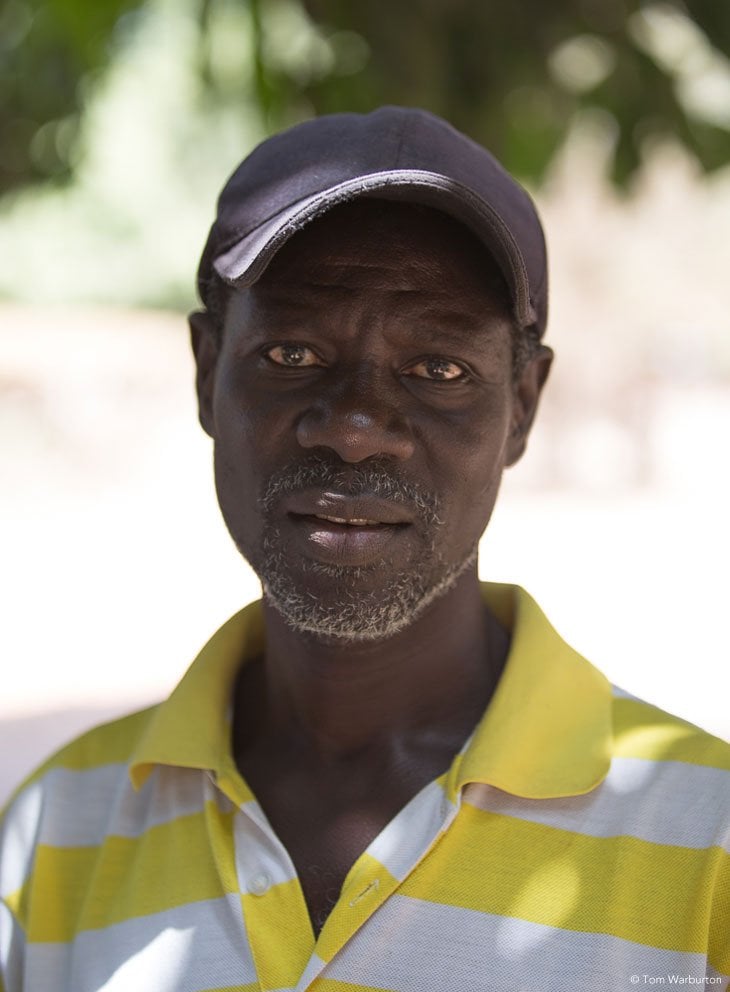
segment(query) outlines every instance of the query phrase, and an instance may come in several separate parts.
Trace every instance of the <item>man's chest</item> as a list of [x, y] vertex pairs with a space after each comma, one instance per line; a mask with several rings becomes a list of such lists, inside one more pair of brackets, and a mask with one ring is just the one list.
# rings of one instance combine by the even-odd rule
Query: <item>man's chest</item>
[[[376, 988], [398, 992], [580, 992], [615, 992], [630, 987], [631, 975], [715, 977], [707, 958], [714, 866], [698, 854], [690, 866], [685, 852], [638, 851], [632, 838], [587, 838], [501, 814], [463, 807], [449, 826], [439, 822], [442, 803], [434, 791], [423, 794], [383, 829], [339, 885], [339, 879], [317, 878], [328, 919], [315, 941], [307, 917], [317, 907], [316, 892], [307, 905], [306, 883], [256, 810], [207, 812], [208, 829], [198, 835], [186, 822], [179, 837], [148, 839], [134, 858], [132, 844], [111, 843], [98, 858], [76, 933], [51, 932], [53, 911], [62, 927], [72, 926], [73, 887], [69, 864], [55, 907], [31, 903], [34, 918], [28, 932], [25, 992], [120, 992], [133, 987], [139, 992], [206, 992], [219, 988], [313, 992], [344, 988], [354, 992]], [[722, 979], [711, 987], [725, 989]]]
[[[328, 991], [378, 988], [398, 992], [506, 992], [539, 988], [544, 992], [617, 992], [629, 987], [632, 975], [678, 976], [721, 990], [728, 984], [715, 970], [727, 962], [730, 889], [720, 884], [727, 875], [727, 857], [709, 835], [699, 847], [698, 822], [690, 807], [672, 819], [646, 821], [631, 792], [625, 796], [609, 782], [593, 795], [543, 804], [515, 799], [487, 787], [470, 787], [452, 801], [445, 781], [432, 782], [391, 819], [357, 858], [343, 880], [321, 878], [325, 901], [307, 903], [307, 881], [256, 801], [227, 799], [205, 773], [162, 771], [142, 791], [99, 813], [100, 838], [88, 828], [83, 838], [55, 838], [45, 826], [32, 882], [8, 900], [24, 919], [22, 981], [8, 987], [37, 992], [153, 992], [207, 992], [214, 989]], [[298, 847], [297, 860], [325, 859], [327, 836], [319, 847]], [[316, 940], [310, 925], [310, 912], [319, 907], [329, 915]]]
[[423, 768], [396, 781], [365, 775], [359, 777], [354, 770], [349, 774], [329, 774], [326, 780], [310, 775], [253, 775], [257, 800], [269, 826], [291, 860], [315, 934], [319, 934], [341, 896], [348, 873], [376, 839], [398, 816], [433, 774], [433, 768]]

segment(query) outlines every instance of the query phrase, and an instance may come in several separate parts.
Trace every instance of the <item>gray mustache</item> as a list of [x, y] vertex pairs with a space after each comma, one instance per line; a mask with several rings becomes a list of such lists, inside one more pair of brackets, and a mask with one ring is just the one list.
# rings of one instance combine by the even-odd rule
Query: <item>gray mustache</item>
[[280, 470], [270, 477], [259, 498], [260, 504], [265, 513], [272, 512], [282, 497], [312, 488], [326, 487], [345, 496], [354, 498], [367, 496], [391, 501], [409, 508], [420, 521], [429, 525], [438, 525], [442, 523], [439, 497], [420, 486], [394, 476], [390, 469], [373, 461], [365, 465], [354, 465], [343, 469], [342, 463], [336, 464], [324, 458], [317, 457], [301, 463], [293, 463]]

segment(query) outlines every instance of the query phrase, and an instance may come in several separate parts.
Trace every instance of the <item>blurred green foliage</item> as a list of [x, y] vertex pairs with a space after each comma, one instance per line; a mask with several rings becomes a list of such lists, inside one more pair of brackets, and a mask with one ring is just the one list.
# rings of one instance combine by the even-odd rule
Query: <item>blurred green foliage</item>
[[73, 164], [79, 114], [83, 106], [85, 93], [109, 61], [114, 41], [129, 25], [130, 12], [139, 6], [138, 0], [102, 0], [94, 4], [76, 0], [6, 0], [0, 11], [0, 75], [3, 95], [0, 113], [0, 189], [5, 190], [39, 179], [69, 174]]
[[[651, 3], [629, 0], [512, 0], [509, 4], [476, 0], [413, 0], [400, 4], [375, 0], [360, 4], [338, 0], [194, 0], [191, 9], [200, 86], [207, 102], [254, 104], [267, 131], [313, 114], [341, 110], [367, 110], [382, 103], [417, 104], [436, 111], [493, 149], [511, 170], [530, 181], [539, 182], [578, 114], [592, 113], [613, 142], [613, 181], [622, 186], [637, 172], [647, 146], [669, 137], [679, 141], [709, 171], [730, 161], [730, 15], [730, 4], [717, 0]], [[6, 0], [0, 11], [0, 72], [3, 96], [0, 112], [0, 193], [42, 180], [71, 178], [82, 154], [79, 134], [89, 96], [155, 0]], [[235, 50], [242, 72], [227, 71], [212, 40], [232, 11], [249, 23]]]
[[330, 76], [305, 87], [318, 113], [347, 108], [362, 110], [386, 101], [424, 104], [485, 143], [517, 174], [537, 182], [543, 175], [577, 113], [587, 110], [599, 113], [614, 140], [613, 179], [622, 186], [639, 168], [645, 146], [658, 139], [677, 137], [708, 171], [730, 162], [730, 111], [727, 103], [713, 115], [708, 94], [704, 107], [687, 99], [687, 89], [725, 67], [725, 99], [730, 101], [730, 71], [721, 51], [730, 51], [730, 4], [716, 0], [694, 0], [690, 4], [646, 3], [628, 0], [513, 0], [507, 4], [480, 0], [412, 0], [406, 5], [375, 0], [359, 5], [336, 0], [304, 0], [311, 17], [332, 31], [353, 31], [367, 42], [371, 56], [360, 72], [334, 81]]

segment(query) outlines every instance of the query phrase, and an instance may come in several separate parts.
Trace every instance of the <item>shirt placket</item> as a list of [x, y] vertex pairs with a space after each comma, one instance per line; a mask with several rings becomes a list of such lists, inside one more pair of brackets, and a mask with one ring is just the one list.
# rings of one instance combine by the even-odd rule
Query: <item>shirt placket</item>
[[458, 812], [461, 797], [448, 798], [445, 777], [429, 784], [395, 816], [355, 863], [346, 878], [339, 898], [318, 938], [313, 953], [296, 986], [296, 992], [316, 991], [318, 979], [327, 977], [327, 966], [339, 954], [424, 858], [448, 829]]
[[308, 912], [294, 866], [286, 850], [272, 829], [261, 808], [254, 799], [240, 806], [234, 822], [235, 861], [241, 896], [241, 903], [249, 944], [254, 961], [260, 986], [263, 991], [293, 989], [312, 955], [315, 943]]
[[[419, 792], [386, 826], [357, 860], [346, 877], [340, 896], [316, 941], [296, 870], [287, 851], [273, 830], [259, 804], [252, 798], [242, 802], [237, 788], [237, 813], [234, 819], [235, 864], [247, 937], [262, 992], [291, 989], [300, 992], [316, 988], [318, 979], [327, 977], [327, 967], [424, 858], [448, 829], [458, 812], [461, 795], [453, 790], [454, 767], [448, 774], [432, 782]], [[219, 779], [218, 785], [228, 794], [225, 780]]]

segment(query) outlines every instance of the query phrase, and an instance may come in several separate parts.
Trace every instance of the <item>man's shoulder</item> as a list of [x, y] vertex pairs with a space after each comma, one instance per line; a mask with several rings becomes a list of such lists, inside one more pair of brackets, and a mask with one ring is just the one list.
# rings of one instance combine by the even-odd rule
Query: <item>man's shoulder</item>
[[96, 773], [96, 778], [102, 775], [110, 779], [127, 775], [129, 762], [157, 707], [152, 706], [95, 726], [76, 737], [56, 751], [31, 773], [14, 791], [5, 807], [2, 815], [7, 815], [31, 792], [38, 794], [53, 788], [54, 781], [60, 783], [66, 773]]
[[725, 772], [730, 772], [730, 743], [693, 724], [613, 685], [612, 696], [613, 756], [657, 762], [677, 762], [700, 767], [713, 768]]
[[609, 819], [614, 819], [622, 808], [625, 822], [634, 826], [626, 832], [658, 842], [689, 848], [721, 849], [730, 853], [730, 744], [687, 721], [641, 699], [614, 688], [613, 697], [613, 732], [611, 766], [603, 791], [613, 799], [604, 812]]

